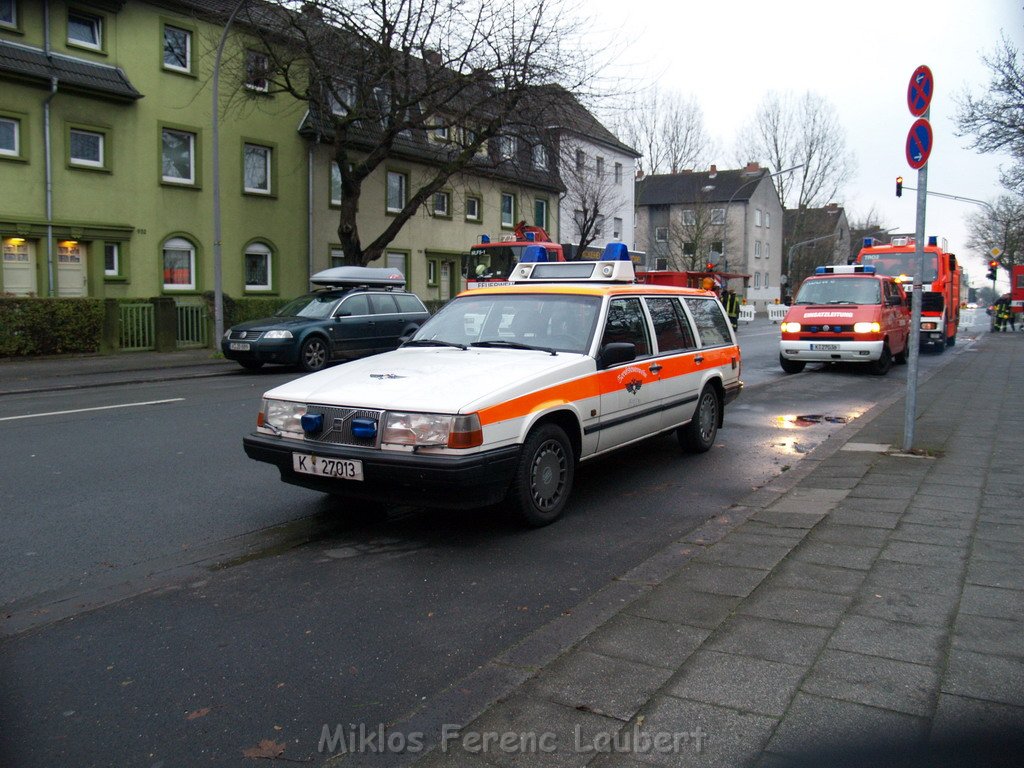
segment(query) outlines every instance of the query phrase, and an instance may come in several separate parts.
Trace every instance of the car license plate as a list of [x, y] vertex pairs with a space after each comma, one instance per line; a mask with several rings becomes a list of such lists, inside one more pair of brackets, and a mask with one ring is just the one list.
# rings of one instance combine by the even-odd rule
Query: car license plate
[[839, 344], [813, 344], [813, 342], [810, 346], [811, 351], [839, 351]]
[[229, 342], [229, 349], [233, 351], [250, 351], [250, 343], [246, 342]]
[[361, 460], [326, 458], [308, 454], [293, 453], [293, 470], [300, 473], [360, 481], [364, 480]]

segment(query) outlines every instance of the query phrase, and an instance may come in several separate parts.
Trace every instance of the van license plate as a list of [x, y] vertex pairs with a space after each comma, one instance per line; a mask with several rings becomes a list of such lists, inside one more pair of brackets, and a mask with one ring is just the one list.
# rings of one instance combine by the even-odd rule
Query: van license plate
[[810, 346], [810, 351], [839, 351], [839, 344], [813, 344], [813, 342]]
[[326, 458], [309, 454], [293, 453], [293, 470], [300, 473], [351, 480], [360, 481], [364, 480], [362, 462], [358, 460]]

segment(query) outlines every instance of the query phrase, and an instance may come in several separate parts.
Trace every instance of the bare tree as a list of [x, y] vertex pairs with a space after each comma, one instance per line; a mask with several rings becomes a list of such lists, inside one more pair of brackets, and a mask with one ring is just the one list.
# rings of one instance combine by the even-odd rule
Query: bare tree
[[956, 118], [959, 136], [973, 136], [972, 147], [984, 153], [1008, 152], [1014, 161], [1010, 167], [1001, 169], [1001, 182], [1005, 188], [1024, 198], [1024, 66], [1019, 51], [1003, 33], [1001, 43], [993, 55], [981, 58], [991, 73], [987, 92], [978, 97], [966, 91], [957, 99], [958, 107]]
[[822, 96], [809, 91], [800, 96], [770, 92], [764, 98], [751, 121], [741, 130], [737, 145], [737, 158], [742, 162], [757, 160], [775, 172], [798, 165], [803, 166], [791, 174], [783, 174], [773, 177], [784, 207], [792, 209], [819, 207], [833, 201], [855, 171], [855, 161], [851, 152], [847, 150], [845, 133], [836, 115], [834, 107]]
[[858, 254], [865, 238], [873, 238], [877, 240], [884, 240], [892, 228], [888, 227], [881, 214], [873, 204], [863, 216], [852, 215], [849, 219], [850, 241], [850, 249], [849, 260], [854, 259]]
[[[298, 11], [290, 0], [270, 3], [249, 4], [245, 21], [259, 40], [265, 71], [255, 74], [265, 79], [267, 90], [282, 91], [310, 105], [309, 127], [320, 141], [330, 142], [340, 178], [341, 199], [338, 235], [347, 263], [365, 264], [378, 258], [412, 216], [457, 173], [478, 174], [503, 168], [507, 175], [519, 167], [519, 157], [547, 140], [527, 118], [544, 113], [536, 90], [544, 84], [559, 83], [571, 92], [587, 81], [586, 57], [567, 50], [563, 40], [573, 34], [572, 23], [557, 0], [466, 0], [438, 3], [431, 0], [309, 0]], [[359, 230], [358, 217], [363, 183], [390, 158], [397, 156], [423, 163], [427, 170], [404, 180], [407, 188], [395, 189], [387, 225], [365, 241]]]
[[[593, 145], [571, 134], [565, 133], [560, 140], [560, 177], [565, 189], [565, 200], [573, 211], [571, 233], [577, 244], [577, 253], [581, 254], [592, 243], [606, 234], [604, 229], [615, 216], [624, 217], [633, 213], [626, 210], [626, 199], [622, 193], [623, 185], [615, 181], [615, 168], [606, 168], [596, 156], [591, 156]], [[627, 179], [626, 183], [632, 183], [632, 179]]]
[[624, 109], [611, 118], [616, 130], [625, 142], [644, 155], [638, 160], [638, 170], [646, 175], [677, 172], [707, 165], [716, 148], [705, 127], [702, 109], [695, 97], [686, 97], [676, 92], [662, 93], [655, 86], [634, 97]]
[[[1014, 266], [1024, 264], [1024, 201], [1020, 197], [1003, 195], [998, 199], [993, 207], [972, 215], [968, 219], [968, 231], [967, 246], [983, 255], [986, 262], [994, 258], [1004, 268], [1008, 270]], [[991, 257], [992, 248], [1000, 248], [1001, 256]]]
[[713, 204], [705, 200], [699, 200], [671, 212], [668, 236], [669, 247], [668, 256], [670, 269], [687, 271], [702, 271], [706, 269], [709, 262], [717, 265], [718, 256], [723, 252], [724, 220], [722, 204]]

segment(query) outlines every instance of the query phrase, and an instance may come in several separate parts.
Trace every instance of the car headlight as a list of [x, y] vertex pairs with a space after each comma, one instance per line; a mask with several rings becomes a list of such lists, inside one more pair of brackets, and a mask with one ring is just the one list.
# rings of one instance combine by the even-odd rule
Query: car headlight
[[781, 332], [786, 333], [798, 333], [801, 329], [801, 324], [798, 322], [783, 322], [780, 326]]
[[396, 412], [388, 412], [386, 419], [381, 442], [415, 447], [438, 446], [446, 446], [450, 448], [469, 448], [482, 444], [482, 431], [478, 414], [460, 415]]
[[920, 325], [923, 330], [935, 330], [938, 328], [938, 324], [935, 322], [925, 322]]
[[281, 432], [302, 433], [301, 419], [307, 410], [307, 406], [302, 403], [264, 398], [257, 426], [266, 426], [272, 430]]
[[858, 322], [854, 324], [854, 332], [859, 334], [870, 333], [879, 333], [881, 329], [880, 323], [876, 322]]
[[229, 327], [224, 333], [222, 337], [225, 340], [230, 338], [231, 330]]
[[287, 330], [282, 330], [272, 330], [265, 332], [263, 338], [268, 339], [289, 339], [293, 338], [293, 334]]

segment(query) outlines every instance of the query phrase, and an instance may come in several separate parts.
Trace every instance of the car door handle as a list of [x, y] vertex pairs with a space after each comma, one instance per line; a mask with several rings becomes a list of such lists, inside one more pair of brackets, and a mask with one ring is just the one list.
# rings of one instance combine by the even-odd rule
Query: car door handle
[[704, 361], [704, 357], [700, 355], [698, 355], [694, 357], [694, 362], [698, 364], [700, 364]]
[[650, 366], [649, 369], [652, 373], [657, 374], [662, 370], [662, 365], [655, 363]]

